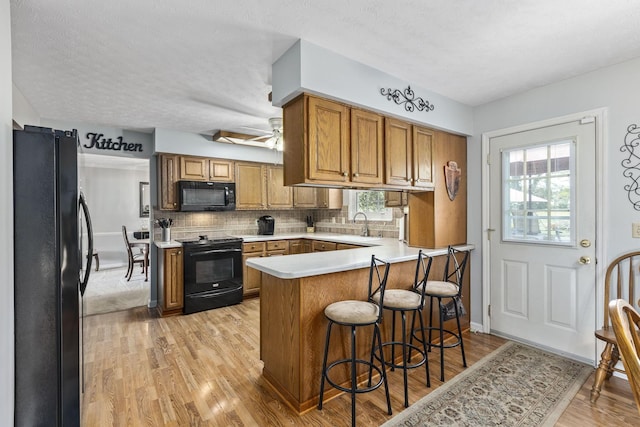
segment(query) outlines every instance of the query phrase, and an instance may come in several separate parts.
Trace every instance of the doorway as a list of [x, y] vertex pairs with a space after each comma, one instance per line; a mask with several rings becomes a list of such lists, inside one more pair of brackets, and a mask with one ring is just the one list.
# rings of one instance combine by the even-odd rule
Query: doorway
[[150, 296], [150, 281], [145, 281], [145, 275], [137, 264], [129, 281], [125, 276], [128, 264], [128, 255], [123, 237], [122, 226], [126, 226], [130, 242], [135, 240], [133, 232], [149, 230], [148, 201], [149, 160], [105, 155], [80, 153], [78, 158], [80, 190], [84, 193], [91, 214], [94, 236], [94, 261], [84, 297], [85, 315], [118, 311], [148, 304]]
[[597, 357], [593, 333], [596, 323], [598, 236], [599, 205], [598, 199], [600, 160], [597, 155], [603, 112], [599, 111], [493, 132], [483, 136], [483, 149], [488, 157], [483, 188], [485, 207], [483, 223], [487, 238], [483, 243], [484, 264], [483, 317], [485, 331], [533, 344], [576, 359], [591, 362]]

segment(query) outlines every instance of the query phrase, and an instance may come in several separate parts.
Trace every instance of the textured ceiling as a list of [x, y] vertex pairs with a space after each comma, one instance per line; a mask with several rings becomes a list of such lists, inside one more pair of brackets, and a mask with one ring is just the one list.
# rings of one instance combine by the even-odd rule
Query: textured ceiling
[[300, 38], [406, 80], [409, 84], [422, 87], [472, 106], [640, 56], [640, 4], [634, 0], [453, 0], [445, 1], [423, 0], [246, 0], [226, 1], [204, 0], [11, 0], [13, 81], [42, 118], [99, 124], [138, 130], [161, 128], [209, 134], [219, 129], [249, 133], [244, 126], [269, 130], [267, 119], [282, 114], [266, 100], [271, 88], [271, 64]]

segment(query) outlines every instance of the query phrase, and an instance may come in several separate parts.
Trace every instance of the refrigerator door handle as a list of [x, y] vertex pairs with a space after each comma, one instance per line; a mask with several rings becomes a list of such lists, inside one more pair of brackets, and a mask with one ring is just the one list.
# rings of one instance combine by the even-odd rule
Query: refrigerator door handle
[[80, 190], [79, 199], [79, 205], [83, 212], [86, 223], [87, 229], [88, 246], [86, 258], [86, 266], [83, 277], [80, 282], [80, 290], [82, 297], [86, 289], [89, 277], [91, 270], [93, 255], [93, 233], [91, 219], [84, 195]]

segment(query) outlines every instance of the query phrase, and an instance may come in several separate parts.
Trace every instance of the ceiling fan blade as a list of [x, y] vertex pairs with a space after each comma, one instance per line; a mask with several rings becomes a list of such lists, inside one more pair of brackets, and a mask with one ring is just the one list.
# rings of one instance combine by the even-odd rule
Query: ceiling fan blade
[[261, 132], [265, 134], [271, 134], [272, 132], [272, 130], [268, 130], [262, 129], [246, 126], [240, 126], [241, 128], [246, 129], [253, 130], [259, 132]]

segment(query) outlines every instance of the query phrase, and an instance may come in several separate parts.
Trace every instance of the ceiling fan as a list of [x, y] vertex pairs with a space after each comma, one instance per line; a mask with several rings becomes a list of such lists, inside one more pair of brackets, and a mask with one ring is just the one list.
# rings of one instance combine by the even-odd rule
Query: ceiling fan
[[271, 132], [267, 132], [263, 129], [244, 127], [245, 128], [265, 133], [267, 134], [265, 135], [258, 136], [234, 132], [230, 132], [221, 130], [217, 132], [213, 135], [213, 140], [217, 142], [222, 142], [236, 144], [270, 148], [279, 151], [283, 151], [283, 137], [282, 133], [283, 129], [283, 123], [282, 118], [277, 117], [267, 119], [271, 128]]

